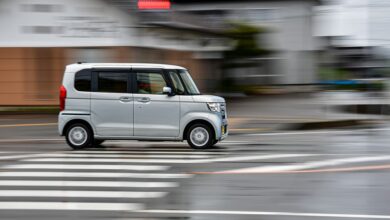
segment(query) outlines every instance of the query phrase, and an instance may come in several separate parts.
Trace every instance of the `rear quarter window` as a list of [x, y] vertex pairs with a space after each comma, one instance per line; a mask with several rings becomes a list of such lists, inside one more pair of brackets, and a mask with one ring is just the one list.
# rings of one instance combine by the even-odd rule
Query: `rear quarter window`
[[91, 90], [91, 71], [89, 70], [81, 70], [75, 74], [75, 79], [74, 86], [76, 90], [81, 91], [90, 92]]

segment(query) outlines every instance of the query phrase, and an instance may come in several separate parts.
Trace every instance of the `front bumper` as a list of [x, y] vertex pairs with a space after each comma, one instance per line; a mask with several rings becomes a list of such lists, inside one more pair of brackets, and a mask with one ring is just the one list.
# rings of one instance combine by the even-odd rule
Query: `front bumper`
[[228, 135], [228, 125], [227, 120], [223, 120], [222, 124], [221, 125], [220, 131], [219, 140], [220, 141], [224, 140]]

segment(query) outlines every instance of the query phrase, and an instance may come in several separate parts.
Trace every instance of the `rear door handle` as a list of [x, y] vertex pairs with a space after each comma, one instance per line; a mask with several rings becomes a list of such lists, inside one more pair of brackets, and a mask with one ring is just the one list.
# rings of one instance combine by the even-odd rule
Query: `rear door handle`
[[145, 103], [150, 102], [150, 98], [144, 97], [142, 98], [138, 98], [137, 101], [140, 102]]
[[123, 96], [118, 99], [123, 102], [128, 102], [132, 101], [132, 97], [127, 96]]

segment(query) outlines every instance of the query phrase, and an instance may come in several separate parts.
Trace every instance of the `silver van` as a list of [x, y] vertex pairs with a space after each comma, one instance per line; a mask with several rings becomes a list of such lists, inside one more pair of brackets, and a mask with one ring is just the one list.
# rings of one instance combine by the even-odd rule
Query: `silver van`
[[75, 150], [98, 145], [107, 140], [142, 140], [165, 141], [181, 141], [186, 140], [193, 149], [205, 149], [226, 138], [228, 134], [226, 108], [225, 100], [221, 97], [208, 95], [201, 95], [190, 75], [186, 69], [179, 66], [158, 64], [106, 63], [79, 63], [66, 66], [60, 93], [60, 108], [58, 128], [60, 135], [65, 136], [68, 144]]

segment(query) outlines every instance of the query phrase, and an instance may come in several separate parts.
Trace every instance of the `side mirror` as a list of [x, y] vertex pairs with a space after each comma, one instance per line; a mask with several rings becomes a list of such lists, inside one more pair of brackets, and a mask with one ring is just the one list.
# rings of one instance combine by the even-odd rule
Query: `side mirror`
[[169, 87], [163, 87], [163, 94], [170, 95], [168, 96], [172, 95], [172, 89]]

